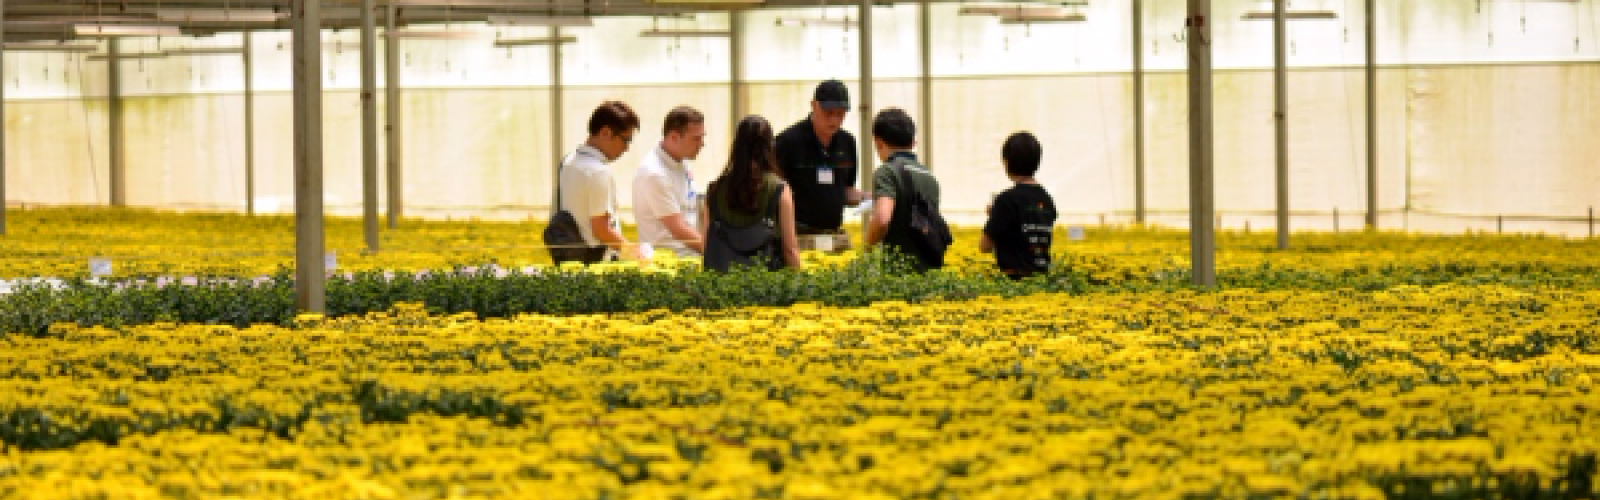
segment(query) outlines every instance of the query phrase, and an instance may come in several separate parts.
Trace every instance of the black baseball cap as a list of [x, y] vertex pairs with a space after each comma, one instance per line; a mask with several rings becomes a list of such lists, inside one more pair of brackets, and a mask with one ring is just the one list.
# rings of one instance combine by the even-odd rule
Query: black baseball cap
[[849, 100], [847, 88], [841, 81], [835, 80], [828, 80], [819, 84], [816, 88], [814, 96], [814, 100], [824, 109], [849, 109]]

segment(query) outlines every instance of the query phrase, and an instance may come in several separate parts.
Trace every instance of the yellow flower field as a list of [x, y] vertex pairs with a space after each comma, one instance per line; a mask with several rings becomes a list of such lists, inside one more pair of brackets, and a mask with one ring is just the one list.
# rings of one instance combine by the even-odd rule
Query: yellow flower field
[[647, 499], [1594, 498], [1600, 409], [1594, 378], [1600, 375], [1600, 292], [1483, 286], [1375, 290], [1056, 295], [836, 309], [817, 306], [481, 320], [471, 315], [429, 316], [413, 305], [359, 318], [300, 317], [293, 328], [158, 324], [113, 330], [58, 324], [47, 338], [7, 337], [0, 349], [0, 498]]

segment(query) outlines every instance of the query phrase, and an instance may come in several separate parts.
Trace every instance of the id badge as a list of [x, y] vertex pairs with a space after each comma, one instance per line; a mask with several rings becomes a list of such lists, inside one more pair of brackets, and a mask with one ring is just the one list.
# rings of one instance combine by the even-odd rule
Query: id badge
[[819, 167], [817, 171], [817, 181], [819, 185], [830, 185], [834, 183], [834, 171], [832, 167]]

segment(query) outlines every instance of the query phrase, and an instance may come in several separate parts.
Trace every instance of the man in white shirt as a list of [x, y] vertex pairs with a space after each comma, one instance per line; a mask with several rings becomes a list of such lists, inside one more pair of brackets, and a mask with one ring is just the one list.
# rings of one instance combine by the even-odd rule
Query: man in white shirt
[[662, 140], [659, 147], [648, 153], [639, 166], [633, 181], [634, 212], [636, 216], [640, 242], [649, 244], [654, 247], [673, 250], [679, 257], [694, 257], [703, 253], [704, 243], [693, 222], [697, 221], [698, 197], [694, 190], [692, 173], [686, 161], [695, 159], [705, 144], [704, 115], [689, 106], [680, 106], [671, 110], [664, 120]]
[[[560, 209], [572, 214], [586, 243], [598, 247], [604, 246], [622, 256], [630, 256], [634, 250], [623, 235], [618, 217], [614, 182], [609, 165], [627, 151], [639, 124], [638, 116], [626, 104], [616, 101], [608, 101], [601, 104], [592, 114], [588, 125], [589, 137], [576, 151], [568, 156], [562, 166], [558, 181], [559, 185]], [[603, 259], [604, 253], [600, 253], [592, 262]]]

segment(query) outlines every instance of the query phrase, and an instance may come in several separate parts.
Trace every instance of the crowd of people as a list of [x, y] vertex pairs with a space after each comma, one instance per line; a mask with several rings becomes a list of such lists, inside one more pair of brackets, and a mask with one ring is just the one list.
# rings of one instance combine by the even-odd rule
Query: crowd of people
[[[726, 165], [704, 194], [696, 193], [690, 166], [705, 146], [705, 115], [690, 106], [678, 106], [664, 116], [661, 143], [645, 154], [633, 180], [633, 206], [639, 241], [631, 243], [621, 230], [615, 184], [609, 165], [628, 151], [641, 122], [639, 116], [625, 103], [610, 100], [599, 105], [590, 116], [587, 139], [560, 164], [552, 227], [545, 235], [555, 261], [597, 262], [608, 258], [636, 256], [640, 245], [671, 250], [683, 257], [702, 257], [707, 269], [725, 270], [736, 265], [756, 265], [772, 269], [801, 267], [801, 250], [839, 252], [856, 248], [843, 228], [845, 207], [860, 207], [870, 214], [861, 244], [865, 248], [885, 247], [910, 256], [922, 271], [942, 267], [950, 237], [939, 211], [941, 186], [935, 171], [918, 161], [915, 123], [903, 109], [888, 108], [874, 116], [870, 132], [876, 157], [869, 194], [857, 187], [858, 152], [856, 138], [841, 127], [850, 109], [848, 88], [840, 81], [829, 80], [816, 86], [809, 116], [775, 134], [772, 125], [760, 115], [746, 116], [737, 124]], [[999, 269], [1019, 279], [1048, 270], [1056, 209], [1050, 194], [1034, 179], [1042, 159], [1042, 146], [1030, 132], [1016, 132], [1000, 147], [1001, 165], [1014, 186], [994, 196], [980, 242], [980, 250], [994, 255]], [[573, 227], [561, 232], [559, 221]]]

